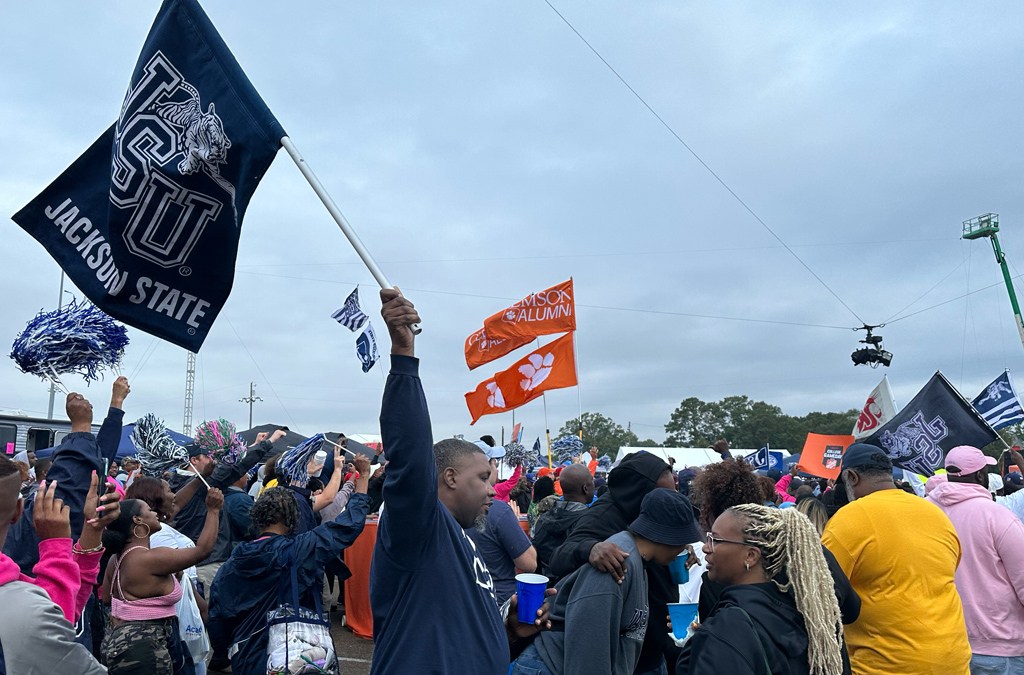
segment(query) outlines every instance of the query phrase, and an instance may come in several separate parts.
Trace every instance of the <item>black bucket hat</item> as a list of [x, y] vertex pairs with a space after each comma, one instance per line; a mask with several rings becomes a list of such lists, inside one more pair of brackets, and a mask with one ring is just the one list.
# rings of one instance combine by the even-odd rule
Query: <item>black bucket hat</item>
[[678, 492], [664, 488], [658, 488], [653, 490], [643, 498], [640, 515], [630, 525], [629, 530], [655, 543], [671, 546], [684, 546], [700, 540], [694, 510], [689, 500]]

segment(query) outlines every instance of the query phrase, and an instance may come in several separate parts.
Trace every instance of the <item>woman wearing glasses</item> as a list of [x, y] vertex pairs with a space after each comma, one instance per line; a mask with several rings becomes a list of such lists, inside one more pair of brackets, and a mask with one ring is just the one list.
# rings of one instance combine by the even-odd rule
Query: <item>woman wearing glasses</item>
[[705, 549], [709, 580], [726, 586], [710, 614], [685, 647], [677, 665], [677, 675], [702, 675], [710, 673], [728, 673], [732, 675], [837, 675], [844, 672], [842, 618], [818, 535], [805, 516], [794, 509], [780, 510], [753, 504], [742, 504], [729, 509], [716, 519], [706, 538]]

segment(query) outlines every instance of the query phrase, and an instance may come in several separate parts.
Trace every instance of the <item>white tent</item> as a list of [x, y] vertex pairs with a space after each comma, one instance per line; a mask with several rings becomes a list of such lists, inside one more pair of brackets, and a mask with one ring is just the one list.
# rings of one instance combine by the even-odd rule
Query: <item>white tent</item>
[[[698, 467], [720, 461], [721, 457], [718, 453], [709, 448], [691, 448], [675, 447], [671, 448], [657, 447], [638, 447], [624, 446], [619, 449], [612, 465], [617, 465], [626, 456], [642, 450], [654, 454], [668, 463], [670, 458], [675, 460], [674, 468], [678, 470], [688, 467]], [[756, 449], [729, 449], [733, 457], [741, 458], [756, 451]], [[772, 451], [782, 452], [784, 457], [791, 455], [787, 450], [772, 448]]]

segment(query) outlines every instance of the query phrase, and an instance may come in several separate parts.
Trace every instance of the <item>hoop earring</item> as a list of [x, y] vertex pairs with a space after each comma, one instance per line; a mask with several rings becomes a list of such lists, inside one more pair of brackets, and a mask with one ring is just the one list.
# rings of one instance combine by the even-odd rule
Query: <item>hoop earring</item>
[[[144, 539], [150, 536], [151, 531], [148, 525], [144, 523], [139, 523], [134, 526], [132, 530], [133, 536], [137, 539]], [[146, 531], [145, 534], [141, 536], [137, 534], [137, 529], [140, 525], [144, 527]]]

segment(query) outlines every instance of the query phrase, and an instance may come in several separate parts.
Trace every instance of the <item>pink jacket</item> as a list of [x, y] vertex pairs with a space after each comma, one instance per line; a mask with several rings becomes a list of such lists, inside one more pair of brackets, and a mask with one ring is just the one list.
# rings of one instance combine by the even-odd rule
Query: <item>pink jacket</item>
[[511, 476], [506, 480], [498, 483], [494, 486], [495, 492], [495, 499], [508, 503], [510, 499], [509, 494], [518, 482], [522, 473], [522, 466], [517, 466]]
[[791, 474], [786, 474], [776, 483], [775, 488], [776, 493], [780, 496], [783, 502], [794, 502], [797, 500], [787, 492], [788, 488], [793, 478]]
[[955, 576], [956, 587], [962, 600], [969, 641], [973, 653], [1003, 657], [1024, 656], [1024, 646], [1019, 631], [1024, 621], [1024, 524], [1009, 510], [994, 502], [988, 489], [980, 485], [948, 482], [936, 485], [927, 498], [941, 508], [951, 520], [961, 541], [962, 558]]
[[7, 556], [0, 553], [0, 586], [15, 581], [27, 582], [45, 590], [51, 599], [61, 610], [70, 623], [74, 624], [84, 608], [92, 591], [96, 584], [102, 552], [87, 554], [73, 554], [71, 538], [42, 539], [39, 543], [39, 560], [33, 568], [35, 578], [22, 574], [17, 564]]

